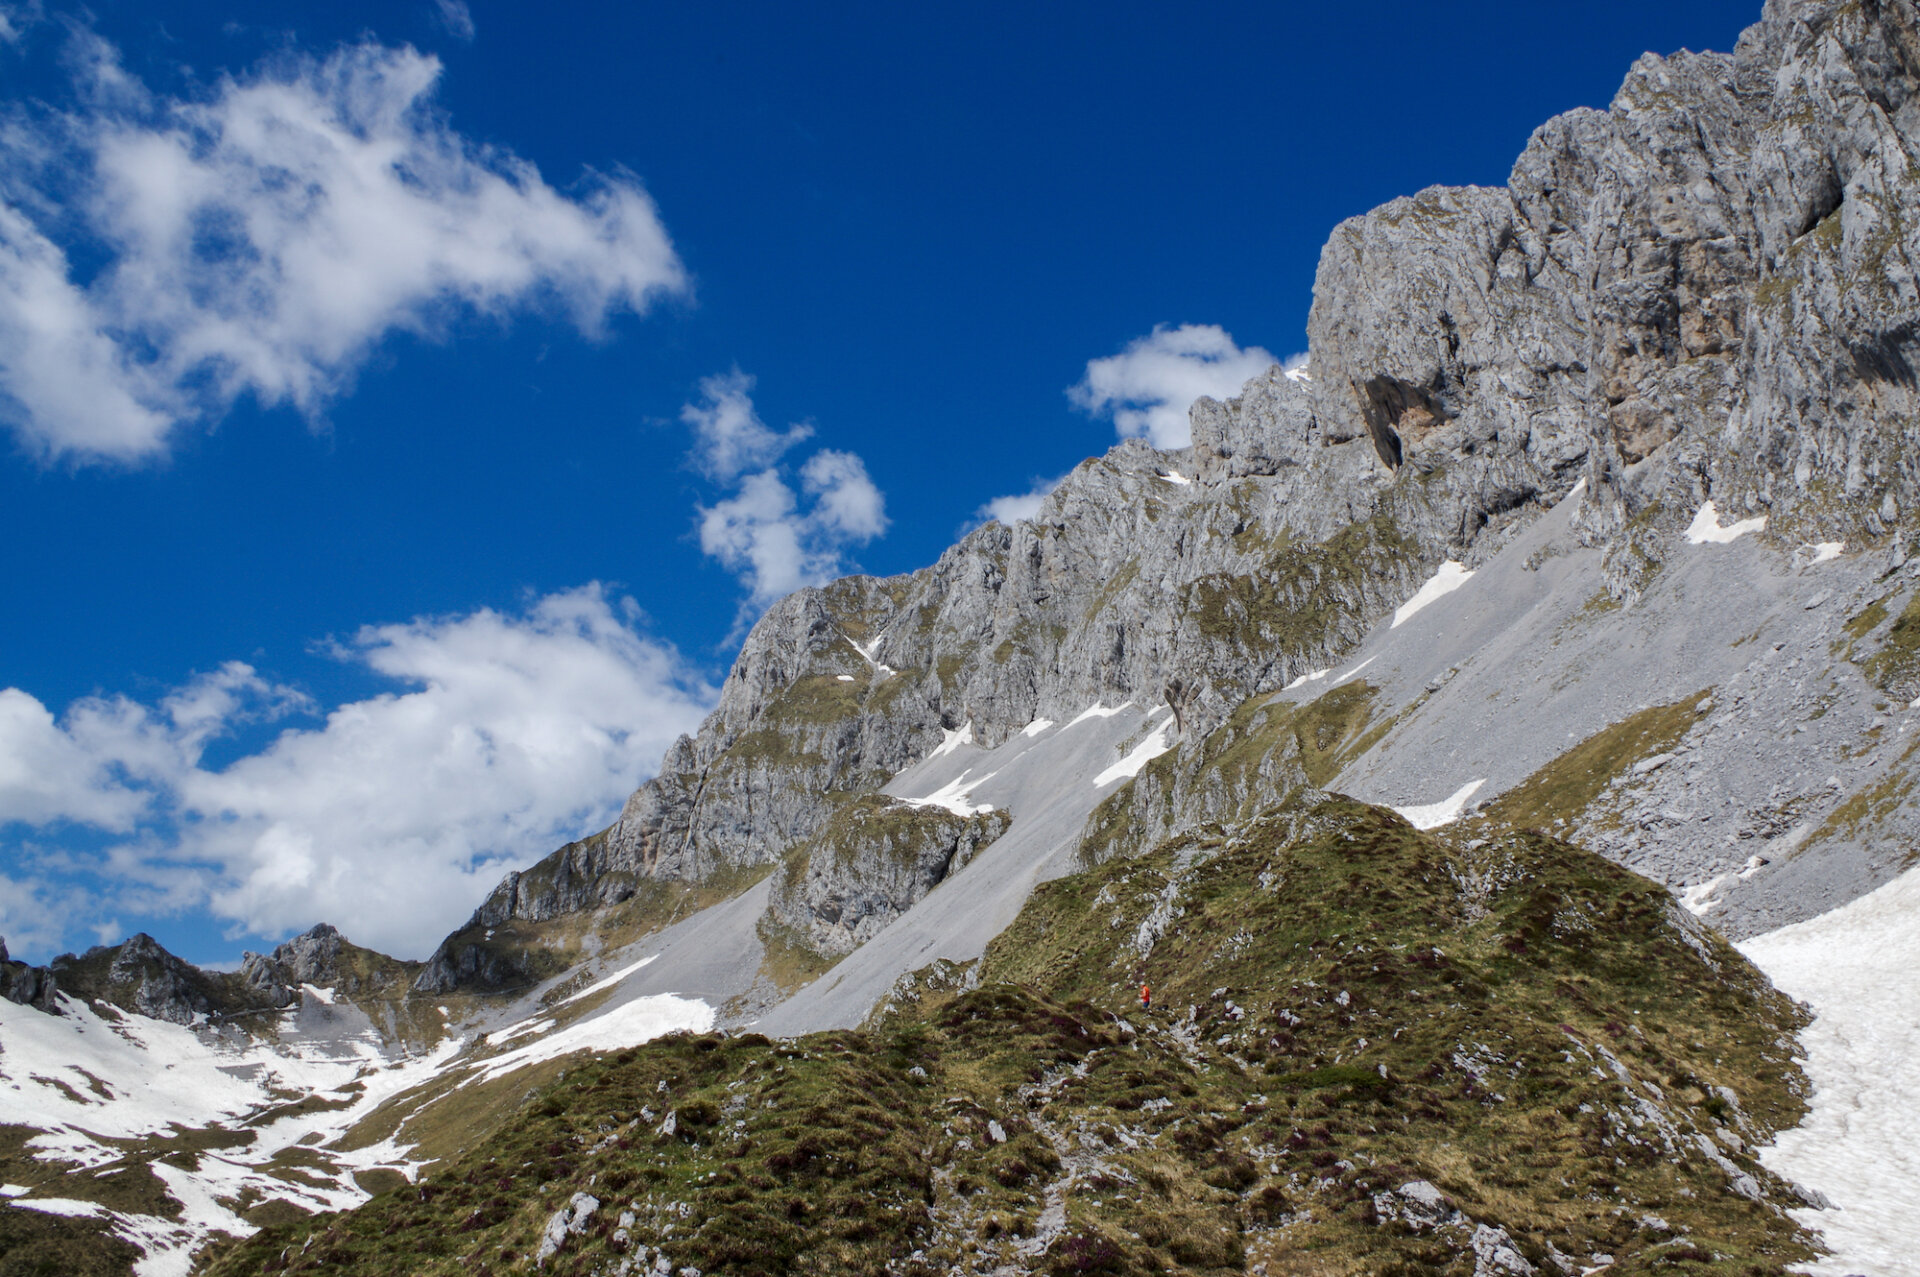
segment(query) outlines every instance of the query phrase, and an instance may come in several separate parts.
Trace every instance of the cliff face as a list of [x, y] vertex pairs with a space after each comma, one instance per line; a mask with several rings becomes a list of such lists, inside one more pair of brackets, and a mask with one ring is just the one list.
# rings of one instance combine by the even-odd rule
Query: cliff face
[[[1774, 2], [1732, 53], [1642, 57], [1607, 111], [1571, 111], [1538, 129], [1504, 188], [1433, 188], [1341, 224], [1322, 253], [1311, 317], [1309, 373], [1267, 372], [1231, 401], [1194, 404], [1192, 447], [1164, 454], [1132, 441], [1081, 465], [1027, 522], [977, 529], [925, 570], [895, 579], [853, 578], [782, 599], [751, 632], [707, 724], [676, 744], [610, 830], [501, 885], [473, 924], [547, 918], [619, 902], [648, 877], [697, 882], [782, 859], [824, 830], [833, 814], [963, 727], [991, 746], [1038, 718], [1066, 718], [1095, 703], [1180, 701], [1185, 736], [1206, 737], [1247, 700], [1328, 662], [1407, 596], [1443, 557], [1479, 562], [1584, 478], [1581, 535], [1609, 550], [1608, 591], [1634, 598], [1674, 532], [1708, 498], [1726, 515], [1768, 513], [1777, 532], [1811, 539], [1882, 540], [1915, 508], [1920, 223], [1920, 28], [1906, 3]], [[1186, 782], [1149, 823], [1156, 838], [1243, 802]], [[860, 889], [851, 880], [813, 884], [824, 919]], [[448, 949], [431, 969], [451, 973], [465, 960]]]
[[1916, 359], [1920, 359], [1920, 228], [1910, 211], [1920, 207], [1920, 27], [1912, 5], [1891, 0], [1850, 3], [1773, 0], [1731, 55], [1686, 53], [1637, 61], [1608, 111], [1574, 110], [1537, 130], [1504, 189], [1434, 188], [1342, 224], [1322, 255], [1310, 328], [1315, 375], [1330, 385], [1322, 408], [1340, 431], [1367, 429], [1388, 461], [1436, 459], [1467, 450], [1483, 457], [1487, 509], [1525, 498], [1550, 474], [1579, 467], [1589, 480], [1586, 520], [1593, 538], [1616, 538], [1630, 520], [1659, 506], [1671, 520], [1711, 496], [1724, 512], [1769, 513], [1777, 526], [1813, 540], [1881, 538], [1915, 502]]

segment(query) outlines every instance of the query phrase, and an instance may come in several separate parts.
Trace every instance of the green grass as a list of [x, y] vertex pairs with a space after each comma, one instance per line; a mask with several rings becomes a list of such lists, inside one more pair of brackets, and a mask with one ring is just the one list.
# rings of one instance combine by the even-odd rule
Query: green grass
[[1674, 747], [1697, 720], [1695, 707], [1712, 692], [1707, 688], [1669, 704], [1649, 707], [1599, 731], [1555, 758], [1489, 805], [1482, 818], [1491, 827], [1538, 828], [1547, 829], [1562, 821], [1575, 828], [1588, 807], [1636, 762]]
[[[1617, 1272], [1776, 1273], [1810, 1253], [1787, 1217], [1728, 1191], [1726, 1174], [1694, 1146], [1696, 1132], [1725, 1133], [1726, 1154], [1779, 1204], [1785, 1191], [1743, 1151], [1802, 1114], [1790, 1039], [1803, 1014], [1646, 879], [1537, 832], [1467, 842], [1417, 832], [1393, 814], [1339, 798], [1279, 807], [1221, 837], [1188, 840], [1043, 885], [966, 982], [945, 964], [867, 1028], [776, 1043], [757, 1036], [674, 1036], [628, 1051], [565, 1061], [565, 1073], [501, 1106], [494, 1133], [357, 1211], [282, 1223], [213, 1257], [208, 1275], [529, 1273], [546, 1221], [579, 1191], [602, 1206], [541, 1272], [585, 1275], [657, 1253], [707, 1274], [978, 1273], [1242, 1273], [1468, 1273], [1474, 1223], [1503, 1227], [1530, 1260], [1611, 1253]], [[1381, 1217], [1393, 1189], [1417, 1177], [1437, 1185], [1464, 1216], [1438, 1232]], [[1142, 1016], [1133, 994], [1143, 976], [1156, 986], [1156, 1009]]]

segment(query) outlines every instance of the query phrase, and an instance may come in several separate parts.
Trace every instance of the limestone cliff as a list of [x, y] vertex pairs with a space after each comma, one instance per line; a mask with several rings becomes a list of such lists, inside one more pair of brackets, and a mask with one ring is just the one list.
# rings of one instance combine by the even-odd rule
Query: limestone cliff
[[[1230, 401], [1195, 403], [1191, 447], [1161, 454], [1134, 440], [1078, 467], [1029, 521], [976, 529], [925, 570], [893, 579], [852, 578], [784, 598], [751, 631], [706, 725], [678, 743], [605, 834], [576, 844], [494, 892], [472, 924], [554, 917], [621, 901], [647, 878], [693, 881], [785, 860], [844, 807], [963, 727], [991, 746], [1038, 718], [1068, 717], [1095, 703], [1179, 701], [1185, 738], [1204, 740], [1248, 701], [1326, 663], [1410, 594], [1444, 557], [1479, 563], [1583, 478], [1582, 536], [1610, 550], [1608, 590], [1632, 599], [1673, 531], [1710, 497], [1726, 515], [1767, 511], [1783, 535], [1883, 539], [1915, 505], [1920, 232], [1905, 212], [1920, 205], [1920, 28], [1908, 3], [1774, 0], [1732, 53], [1642, 57], [1607, 111], [1575, 110], [1539, 128], [1503, 188], [1433, 188], [1341, 224], [1324, 249], [1315, 288], [1307, 372], [1268, 371]], [[1274, 793], [1272, 784], [1227, 797], [1193, 777], [1149, 779], [1131, 797], [1156, 838]], [[455, 945], [421, 978], [440, 988], [474, 963]]]

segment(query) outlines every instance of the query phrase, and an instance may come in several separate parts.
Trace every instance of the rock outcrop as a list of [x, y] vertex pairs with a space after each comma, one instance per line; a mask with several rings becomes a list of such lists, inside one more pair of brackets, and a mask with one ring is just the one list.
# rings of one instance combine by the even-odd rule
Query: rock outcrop
[[0, 938], [0, 997], [50, 1014], [59, 1014], [57, 1002], [58, 984], [52, 972], [46, 967], [34, 966], [11, 959], [5, 944], [4, 938]]
[[298, 997], [302, 984], [335, 989], [353, 1000], [404, 989], [413, 979], [421, 964], [400, 961], [350, 943], [334, 926], [323, 923], [276, 947], [270, 956], [250, 952], [244, 953], [240, 975], [247, 988], [267, 1005], [288, 1006]]
[[[889, 579], [855, 577], [780, 600], [751, 631], [706, 725], [678, 743], [610, 829], [501, 884], [475, 920], [537, 920], [619, 901], [647, 877], [693, 881], [786, 859], [840, 810], [964, 726], [992, 746], [1036, 718], [1070, 716], [1095, 703], [1156, 701], [1179, 686], [1182, 737], [1202, 741], [1245, 702], [1326, 663], [1410, 594], [1442, 558], [1478, 563], [1583, 479], [1582, 536], [1609, 549], [1608, 591], [1633, 599], [1673, 533], [1710, 496], [1726, 518], [1765, 511], [1777, 532], [1801, 538], [1882, 539], [1917, 506], [1920, 220], [1920, 28], [1911, 5], [1882, 0], [1775, 0], [1732, 53], [1642, 57], [1607, 111], [1570, 111], [1538, 129], [1503, 188], [1432, 188], [1341, 224], [1321, 254], [1305, 370], [1270, 369], [1231, 400], [1193, 405], [1191, 448], [1162, 453], [1133, 440], [1079, 466], [1027, 521], [982, 526], [921, 572]], [[1195, 793], [1152, 818], [1169, 830], [1220, 805]]]
[[998, 810], [964, 817], [938, 807], [910, 806], [875, 794], [852, 799], [824, 828], [775, 870], [765, 928], [821, 955], [836, 958], [852, 951], [902, 914], [1004, 832], [1011, 818]]
[[1765, 513], [1807, 539], [1879, 539], [1914, 501], [1920, 314], [1920, 226], [1906, 211], [1920, 206], [1920, 18], [1900, 0], [1772, 2], [1731, 54], [1648, 55], [1636, 62], [1608, 111], [1571, 111], [1537, 129], [1504, 189], [1433, 188], [1342, 224], [1322, 255], [1309, 334], [1327, 429], [1368, 432], [1389, 464], [1452, 464], [1463, 451], [1479, 456], [1489, 514], [1577, 468], [1590, 480], [1586, 517], [1595, 538], [1616, 537], [1636, 516], [1679, 523], [1709, 495], [1725, 514]]
[[104, 1001], [123, 1010], [184, 1026], [244, 1011], [268, 1009], [285, 1004], [252, 987], [238, 974], [206, 971], [173, 955], [143, 931], [117, 946], [95, 946], [82, 955], [65, 954], [54, 959], [49, 968], [65, 992], [86, 1002]]

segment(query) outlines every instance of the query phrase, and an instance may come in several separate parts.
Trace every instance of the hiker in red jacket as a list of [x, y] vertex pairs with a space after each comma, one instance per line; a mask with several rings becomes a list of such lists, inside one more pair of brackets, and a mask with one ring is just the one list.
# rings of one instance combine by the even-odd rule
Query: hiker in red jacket
[[1140, 1000], [1142, 1011], [1150, 1010], [1151, 1000], [1151, 993], [1149, 985], [1143, 982], [1140, 992]]

